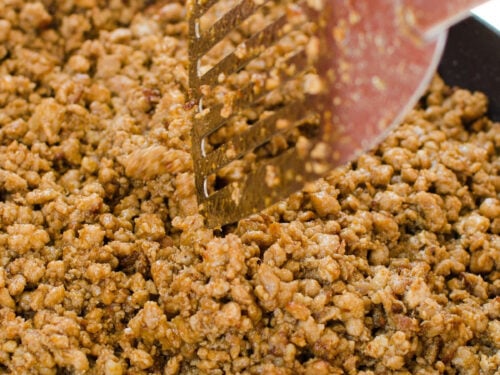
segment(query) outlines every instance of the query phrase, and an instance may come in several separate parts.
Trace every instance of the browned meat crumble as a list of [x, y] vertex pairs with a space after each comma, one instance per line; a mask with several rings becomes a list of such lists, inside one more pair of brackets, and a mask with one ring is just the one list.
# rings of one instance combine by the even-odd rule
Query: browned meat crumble
[[487, 98], [482, 94], [448, 87], [437, 77], [420, 103], [379, 148], [263, 213], [222, 232], [207, 229], [197, 211], [190, 154], [191, 107], [187, 94], [187, 28], [184, 2], [123, 0], [0, 0], [0, 373], [25, 374], [377, 374], [500, 374], [500, 125], [486, 118]]

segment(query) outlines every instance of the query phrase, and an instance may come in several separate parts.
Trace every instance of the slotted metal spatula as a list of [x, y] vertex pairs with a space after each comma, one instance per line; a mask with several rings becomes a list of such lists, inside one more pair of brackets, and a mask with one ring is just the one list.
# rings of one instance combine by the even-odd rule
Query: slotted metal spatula
[[388, 129], [413, 107], [425, 89], [435, 70], [446, 39], [445, 29], [466, 15], [468, 10], [485, 1], [477, 0], [363, 0], [306, 0], [302, 1], [240, 0], [192, 0], [189, 4], [189, 30], [190, 86], [193, 99], [197, 104], [192, 133], [192, 152], [198, 201], [210, 227], [214, 227], [234, 222], [260, 210], [304, 187], [306, 183], [325, 175], [330, 170], [355, 158], [359, 153], [372, 147], [382, 140]]

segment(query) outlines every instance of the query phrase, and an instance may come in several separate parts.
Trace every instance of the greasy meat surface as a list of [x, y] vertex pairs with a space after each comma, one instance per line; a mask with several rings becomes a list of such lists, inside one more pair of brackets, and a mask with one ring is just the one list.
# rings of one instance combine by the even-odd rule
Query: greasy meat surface
[[420, 104], [379, 148], [260, 215], [244, 220], [224, 232], [208, 230], [197, 212], [190, 155], [191, 107], [187, 93], [187, 47], [184, 3], [172, 1], [103, 0], [41, 1], [0, 0], [0, 372], [18, 374], [324, 374], [496, 374], [500, 365], [500, 157], [500, 125], [485, 118], [487, 103], [485, 95], [447, 87], [437, 77]]

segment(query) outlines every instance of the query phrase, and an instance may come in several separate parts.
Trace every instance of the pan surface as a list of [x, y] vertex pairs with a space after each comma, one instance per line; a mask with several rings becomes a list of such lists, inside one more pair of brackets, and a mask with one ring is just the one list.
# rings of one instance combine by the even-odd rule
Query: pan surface
[[489, 117], [496, 121], [500, 121], [500, 33], [487, 26], [473, 16], [450, 28], [447, 44], [439, 68], [439, 73], [448, 85], [462, 87], [474, 91], [483, 91], [489, 98]]

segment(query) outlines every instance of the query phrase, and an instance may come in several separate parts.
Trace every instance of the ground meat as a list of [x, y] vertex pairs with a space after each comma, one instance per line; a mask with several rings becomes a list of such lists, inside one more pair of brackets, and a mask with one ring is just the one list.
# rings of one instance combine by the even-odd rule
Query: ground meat
[[436, 77], [420, 103], [377, 149], [364, 155], [265, 211], [220, 232], [208, 229], [198, 211], [194, 190], [190, 138], [192, 109], [187, 84], [187, 27], [184, 1], [18, 0], [0, 2], [0, 372], [18, 374], [315, 374], [496, 374], [500, 365], [500, 188], [499, 169], [500, 125], [486, 118], [487, 98], [482, 94], [448, 87]]

